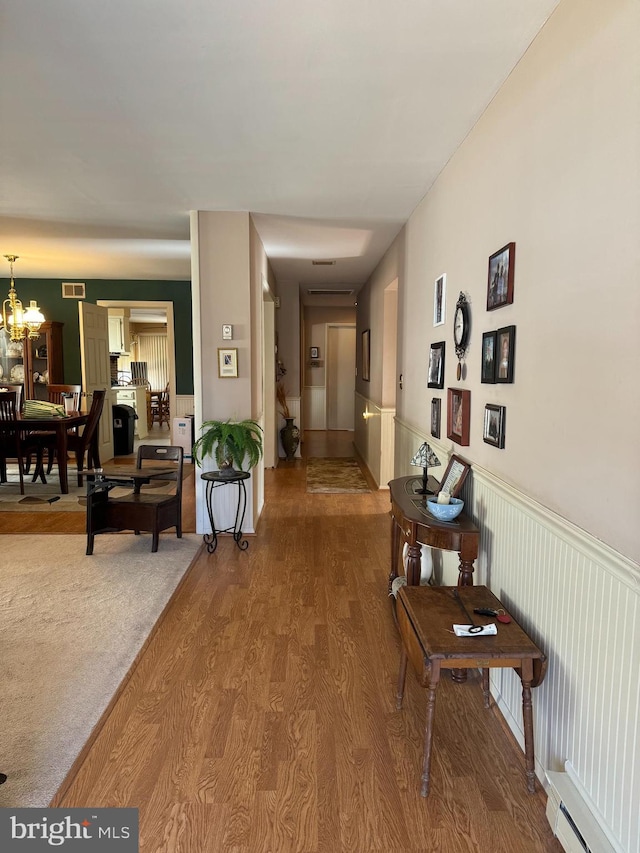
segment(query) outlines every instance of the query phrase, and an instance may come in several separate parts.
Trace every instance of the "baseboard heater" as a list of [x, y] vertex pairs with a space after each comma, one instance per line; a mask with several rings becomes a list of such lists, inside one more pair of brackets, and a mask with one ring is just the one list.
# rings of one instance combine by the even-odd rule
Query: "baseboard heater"
[[548, 771], [546, 775], [549, 783], [547, 793], [548, 797], [546, 811], [547, 818], [554, 833], [567, 853], [616, 853], [616, 849], [607, 837], [602, 828], [580, 794], [569, 773]]

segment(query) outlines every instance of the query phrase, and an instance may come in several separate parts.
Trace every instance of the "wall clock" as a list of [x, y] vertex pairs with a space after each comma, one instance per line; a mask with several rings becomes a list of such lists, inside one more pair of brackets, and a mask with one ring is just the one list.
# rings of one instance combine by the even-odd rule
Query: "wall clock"
[[469, 304], [463, 292], [460, 292], [454, 314], [454, 320], [453, 327], [455, 351], [458, 358], [457, 379], [460, 380], [462, 372], [462, 361], [467, 350], [470, 332], [470, 309]]

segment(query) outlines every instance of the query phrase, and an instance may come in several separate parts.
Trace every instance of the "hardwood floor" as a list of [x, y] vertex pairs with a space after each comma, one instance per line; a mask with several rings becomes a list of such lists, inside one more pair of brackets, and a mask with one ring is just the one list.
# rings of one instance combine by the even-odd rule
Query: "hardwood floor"
[[409, 674], [403, 712], [394, 710], [400, 645], [386, 592], [389, 546], [388, 494], [307, 495], [304, 459], [266, 472], [266, 508], [246, 553], [224, 536], [214, 556], [201, 552], [74, 775], [61, 787], [55, 806], [136, 806], [140, 811], [142, 853], [248, 853], [414, 851], [560, 851], [544, 816], [545, 795], [527, 796], [522, 755], [493, 711], [483, 711], [481, 690], [476, 678], [461, 686], [444, 679], [438, 690], [431, 794], [427, 801], [418, 796], [426, 693]]

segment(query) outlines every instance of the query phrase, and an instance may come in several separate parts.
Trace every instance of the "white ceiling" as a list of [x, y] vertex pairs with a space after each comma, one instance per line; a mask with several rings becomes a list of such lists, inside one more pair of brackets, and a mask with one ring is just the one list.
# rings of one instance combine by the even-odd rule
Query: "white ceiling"
[[[62, 0], [3, 0], [0, 34], [0, 254], [16, 253], [15, 278], [106, 279], [190, 279], [189, 210], [251, 210], [276, 276], [309, 286], [360, 286], [540, 29], [559, 0], [323, 0], [314, 4], [291, 0]], [[336, 259], [334, 266], [311, 266], [311, 259]]]

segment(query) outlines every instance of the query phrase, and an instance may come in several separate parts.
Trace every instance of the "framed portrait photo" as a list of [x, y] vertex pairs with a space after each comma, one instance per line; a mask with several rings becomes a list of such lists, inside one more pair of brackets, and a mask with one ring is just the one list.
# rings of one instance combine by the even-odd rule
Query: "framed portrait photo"
[[465, 446], [469, 445], [470, 425], [470, 400], [471, 392], [468, 390], [453, 388], [449, 388], [447, 402], [447, 437], [458, 444]]
[[515, 241], [508, 244], [490, 256], [488, 266], [487, 303], [487, 310], [493, 310], [512, 303], [513, 301], [515, 260]]
[[492, 384], [496, 382], [496, 357], [497, 335], [496, 331], [483, 333], [482, 340], [482, 354], [481, 377], [481, 382]]
[[443, 274], [437, 278], [434, 285], [434, 310], [433, 325], [437, 326], [445, 324], [446, 286], [446, 274]]
[[496, 357], [496, 383], [512, 383], [514, 375], [515, 341], [516, 326], [508, 326], [497, 330]]
[[501, 449], [504, 448], [505, 436], [505, 418], [506, 408], [503, 406], [488, 404], [485, 407], [484, 419], [483, 438], [484, 442]]
[[238, 378], [238, 352], [237, 348], [226, 349], [222, 348], [218, 348], [218, 370], [219, 378]]
[[460, 493], [465, 480], [470, 470], [470, 464], [460, 457], [455, 454], [451, 456], [440, 485], [440, 490], [447, 492], [453, 497], [458, 497]]
[[431, 435], [436, 438], [440, 438], [441, 422], [441, 399], [433, 397], [431, 403]]
[[362, 377], [364, 381], [370, 381], [370, 328], [362, 332]]
[[445, 345], [444, 341], [431, 344], [429, 358], [427, 387], [440, 389], [444, 388]]

